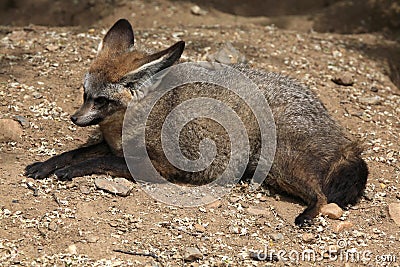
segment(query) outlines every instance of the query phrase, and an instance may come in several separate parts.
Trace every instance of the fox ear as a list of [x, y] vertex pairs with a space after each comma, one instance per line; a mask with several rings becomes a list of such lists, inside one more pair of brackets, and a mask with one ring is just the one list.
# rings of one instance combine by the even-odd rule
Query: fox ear
[[103, 50], [107, 50], [110, 52], [116, 53], [125, 52], [129, 50], [134, 44], [134, 35], [132, 27], [130, 23], [125, 19], [120, 19], [112, 26], [103, 39], [103, 41], [99, 44], [98, 53], [102, 52]]
[[185, 41], [179, 41], [170, 47], [164, 50], [148, 56], [143, 59], [143, 64], [137, 69], [130, 72], [125, 76], [135, 75], [140, 73], [144, 73], [152, 75], [156, 74], [158, 72], [171, 66], [178, 61], [182, 54], [185, 46]]

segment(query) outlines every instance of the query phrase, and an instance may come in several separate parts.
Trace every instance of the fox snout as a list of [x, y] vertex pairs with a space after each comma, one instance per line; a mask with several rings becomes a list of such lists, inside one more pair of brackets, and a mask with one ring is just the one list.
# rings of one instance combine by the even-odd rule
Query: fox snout
[[101, 122], [104, 118], [103, 114], [99, 111], [101, 110], [96, 110], [94, 105], [90, 103], [85, 102], [70, 118], [73, 123], [81, 127], [87, 127], [85, 126], [95, 125]]

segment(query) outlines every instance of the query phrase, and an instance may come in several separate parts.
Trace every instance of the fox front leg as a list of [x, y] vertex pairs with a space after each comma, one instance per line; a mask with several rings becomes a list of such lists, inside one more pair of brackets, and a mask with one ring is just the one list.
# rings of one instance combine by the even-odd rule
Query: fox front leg
[[110, 155], [86, 160], [73, 165], [68, 166], [61, 169], [58, 169], [55, 173], [59, 180], [72, 180], [72, 178], [77, 177], [94, 174], [104, 174], [131, 179], [132, 177], [127, 166], [124, 158]]
[[27, 166], [25, 169], [25, 175], [32, 178], [37, 179], [42, 179], [47, 177], [54, 172], [59, 169], [71, 165], [75, 164], [78, 162], [84, 161], [88, 158], [98, 157], [105, 154], [110, 153], [109, 148], [107, 144], [103, 142], [90, 146], [79, 148], [71, 151], [65, 152], [59, 155], [53, 157], [43, 162], [37, 162]]

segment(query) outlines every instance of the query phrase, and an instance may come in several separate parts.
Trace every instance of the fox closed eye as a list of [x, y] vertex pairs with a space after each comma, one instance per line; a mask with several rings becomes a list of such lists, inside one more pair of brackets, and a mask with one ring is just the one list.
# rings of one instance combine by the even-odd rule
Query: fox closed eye
[[98, 106], [103, 106], [109, 102], [109, 100], [105, 97], [101, 96], [94, 99], [94, 104]]

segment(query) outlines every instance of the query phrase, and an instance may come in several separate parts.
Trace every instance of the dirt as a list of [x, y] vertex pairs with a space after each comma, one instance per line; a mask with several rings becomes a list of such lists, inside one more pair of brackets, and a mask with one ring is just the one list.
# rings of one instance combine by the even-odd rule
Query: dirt
[[[297, 28], [284, 28], [268, 25], [272, 18], [239, 13], [235, 15], [215, 6], [199, 6], [208, 12], [200, 16], [191, 14], [190, 9], [193, 3], [182, 1], [127, 1], [119, 3], [99, 17], [81, 26], [0, 26], [0, 119], [22, 116], [29, 121], [29, 126], [24, 128], [21, 141], [0, 143], [0, 266], [256, 266], [275, 265], [372, 266], [383, 265], [398, 266], [400, 261], [400, 228], [388, 214], [388, 204], [400, 202], [399, 185], [400, 91], [395, 84], [398, 73], [399, 41], [385, 33], [355, 33], [347, 35], [309, 31], [307, 20], [292, 17], [287, 25], [298, 23]], [[370, 173], [365, 195], [356, 206], [350, 207], [338, 221], [319, 216], [313, 226], [302, 230], [294, 225], [294, 218], [304, 209], [304, 205], [296, 199], [264, 189], [251, 193], [245, 183], [236, 186], [231, 194], [208, 206], [195, 208], [183, 208], [168, 206], [149, 197], [135, 184], [132, 193], [126, 197], [119, 197], [96, 189], [94, 183], [95, 175], [77, 178], [70, 182], [61, 182], [52, 177], [39, 181], [24, 177], [23, 170], [26, 165], [83, 145], [97, 134], [95, 127], [78, 128], [68, 118], [82, 102], [81, 82], [85, 72], [96, 53], [97, 46], [108, 27], [119, 17], [127, 17], [133, 23], [138, 47], [153, 51], [165, 48], [179, 40], [185, 40], [187, 44], [182, 61], [204, 60], [228, 41], [248, 59], [250, 65], [269, 71], [279, 72], [298, 79], [317, 93], [334, 118], [365, 144], [364, 158], [368, 164]], [[251, 251], [266, 250], [286, 251], [285, 258], [273, 263], [251, 260]], [[321, 253], [330, 247], [340, 251], [333, 257], [318, 258], [311, 262], [300, 255], [307, 249]], [[354, 82], [351, 86], [338, 85], [331, 80], [349, 73]], [[184, 255], [194, 247], [203, 255]], [[140, 255], [129, 255], [114, 250], [135, 252]], [[105, 1], [105, 6], [115, 3]]]

